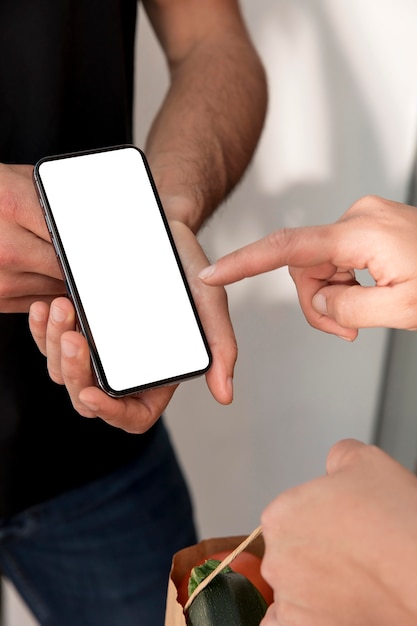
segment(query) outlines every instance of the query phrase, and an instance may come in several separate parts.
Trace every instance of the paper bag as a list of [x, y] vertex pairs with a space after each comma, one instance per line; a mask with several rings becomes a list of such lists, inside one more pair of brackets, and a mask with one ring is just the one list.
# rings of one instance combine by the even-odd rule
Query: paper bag
[[[177, 600], [177, 588], [184, 576], [188, 574], [193, 567], [214, 553], [222, 551], [232, 551], [246, 539], [246, 536], [234, 536], [230, 537], [214, 538], [203, 540], [197, 544], [186, 548], [178, 552], [174, 555], [168, 584], [165, 619], [165, 626], [186, 626], [186, 622], [183, 611], [183, 607]], [[247, 546], [245, 550], [262, 558], [264, 550], [264, 544], [262, 536], [259, 536]]]

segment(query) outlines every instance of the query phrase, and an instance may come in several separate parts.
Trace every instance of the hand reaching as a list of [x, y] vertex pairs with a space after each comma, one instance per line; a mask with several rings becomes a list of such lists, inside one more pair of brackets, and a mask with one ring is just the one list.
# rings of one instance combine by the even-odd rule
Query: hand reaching
[[[417, 208], [373, 196], [369, 196], [357, 201], [335, 224], [278, 230], [260, 240], [228, 254], [201, 273], [201, 279], [208, 285], [224, 285], [287, 265], [296, 286], [301, 307], [308, 322], [317, 329], [351, 340], [355, 339], [360, 328], [379, 326], [415, 330], [417, 326]], [[372, 287], [360, 286], [355, 277], [355, 270], [367, 269], [376, 284]]]
[[262, 516], [262, 525], [266, 548], [262, 569], [263, 575], [274, 590], [275, 601], [262, 622], [262, 626], [358, 626], [414, 626], [417, 622], [417, 600], [415, 592], [415, 582], [417, 575], [417, 478], [380, 449], [352, 440], [344, 440], [331, 449], [327, 459], [327, 475], [284, 492], [266, 508]]

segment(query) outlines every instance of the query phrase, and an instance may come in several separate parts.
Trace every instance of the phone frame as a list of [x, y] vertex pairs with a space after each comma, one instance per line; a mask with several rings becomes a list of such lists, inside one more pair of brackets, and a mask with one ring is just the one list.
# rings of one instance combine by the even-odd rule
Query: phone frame
[[[212, 355], [192, 294], [184, 269], [182, 264], [153, 178], [152, 173], [144, 152], [132, 144], [119, 144], [119, 145], [47, 156], [39, 160], [34, 167], [33, 176], [39, 200], [51, 239], [63, 276], [67, 293], [75, 308], [79, 329], [88, 342], [92, 366], [98, 384], [110, 397], [119, 398], [138, 393], [150, 389], [174, 384], [203, 375], [209, 370], [212, 364]], [[125, 149], [133, 149], [138, 152], [142, 160], [171, 248], [199, 333], [207, 358], [207, 363], [201, 368], [189, 371], [121, 389], [116, 389], [110, 384], [94, 339], [93, 331], [91, 327], [65, 250], [65, 246], [58, 228], [41, 173], [42, 164], [53, 161], [103, 153]]]

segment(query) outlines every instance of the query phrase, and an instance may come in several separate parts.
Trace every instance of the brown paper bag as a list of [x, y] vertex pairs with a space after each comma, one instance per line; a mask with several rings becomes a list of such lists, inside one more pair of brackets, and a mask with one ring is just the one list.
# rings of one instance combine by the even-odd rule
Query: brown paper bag
[[[174, 555], [168, 584], [165, 619], [165, 626], [186, 626], [182, 605], [177, 600], [177, 585], [179, 585], [183, 577], [198, 563], [205, 560], [212, 553], [223, 551], [232, 551], [247, 538], [245, 536], [231, 536], [233, 537], [213, 538], [203, 540], [199, 543], [181, 550]], [[246, 547], [246, 551], [261, 557], [263, 556], [264, 548], [263, 536], [259, 536]]]

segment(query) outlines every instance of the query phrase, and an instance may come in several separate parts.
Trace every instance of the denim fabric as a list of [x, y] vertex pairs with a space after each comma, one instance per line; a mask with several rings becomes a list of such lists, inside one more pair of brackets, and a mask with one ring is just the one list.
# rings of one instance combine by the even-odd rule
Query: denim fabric
[[139, 460], [113, 474], [33, 508], [9, 520], [0, 520], [0, 563], [4, 576], [11, 580], [42, 626], [162, 626], [164, 622], [165, 603], [168, 577], [173, 553], [185, 546], [196, 542], [190, 499], [182, 474], [162, 421], [150, 446]]

